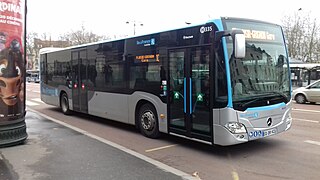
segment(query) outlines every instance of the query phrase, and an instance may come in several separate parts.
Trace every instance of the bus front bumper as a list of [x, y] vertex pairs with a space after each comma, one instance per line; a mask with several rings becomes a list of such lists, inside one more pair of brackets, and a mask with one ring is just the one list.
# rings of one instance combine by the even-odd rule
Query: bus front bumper
[[214, 144], [221, 145], [221, 146], [225, 146], [237, 144], [248, 142], [248, 135], [247, 133], [243, 133], [239, 134], [240, 133], [235, 134], [231, 133], [225, 126], [218, 125], [214, 125], [213, 127], [214, 135]]
[[250, 128], [246, 127], [246, 132], [242, 133], [233, 133], [228, 130], [225, 126], [219, 125], [215, 125], [213, 126], [214, 134], [214, 144], [220, 145], [223, 146], [233, 145], [247, 142], [249, 141], [267, 137], [286, 131], [291, 128], [292, 120], [291, 116], [290, 116], [277, 125], [270, 128]]

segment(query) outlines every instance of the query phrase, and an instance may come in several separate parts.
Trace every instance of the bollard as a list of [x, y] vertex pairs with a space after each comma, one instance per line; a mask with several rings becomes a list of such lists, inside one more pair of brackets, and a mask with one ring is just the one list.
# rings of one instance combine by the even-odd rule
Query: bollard
[[14, 145], [23, 143], [27, 138], [25, 118], [26, 111], [25, 106], [26, 97], [25, 93], [26, 84], [25, 86], [26, 46], [26, 0], [0, 0], [0, 147]]

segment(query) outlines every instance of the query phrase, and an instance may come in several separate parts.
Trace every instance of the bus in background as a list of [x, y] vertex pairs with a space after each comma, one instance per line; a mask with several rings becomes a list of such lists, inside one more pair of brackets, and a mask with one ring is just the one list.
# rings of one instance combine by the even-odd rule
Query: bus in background
[[31, 82], [39, 83], [40, 81], [40, 71], [38, 70], [26, 70], [26, 81], [30, 83]]
[[156, 138], [162, 133], [166, 133], [209, 144], [226, 145], [238, 144], [284, 132], [291, 127], [291, 86], [288, 59], [283, 32], [279, 25], [254, 20], [234, 18], [220, 18], [200, 25], [174, 30], [119, 40], [94, 43], [41, 53], [40, 57], [41, 73], [41, 98], [45, 103], [60, 107], [63, 113], [79, 112], [134, 125], [147, 137]]

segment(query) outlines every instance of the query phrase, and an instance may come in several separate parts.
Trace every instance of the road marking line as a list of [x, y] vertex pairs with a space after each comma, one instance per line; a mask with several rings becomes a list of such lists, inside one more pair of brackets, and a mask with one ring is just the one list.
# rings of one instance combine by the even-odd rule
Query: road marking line
[[304, 119], [292, 118], [295, 120], [307, 122], [315, 123], [319, 123], [319, 121], [312, 120]]
[[319, 145], [320, 147], [320, 142], [316, 141], [308, 140], [303, 141], [310, 144]]
[[233, 171], [231, 172], [232, 174], [233, 180], [239, 180], [239, 177], [237, 172]]
[[66, 127], [83, 134], [115, 148], [136, 157], [149, 163], [163, 170], [174, 174], [181, 177], [186, 180], [198, 180], [198, 179], [182, 171], [151, 158], [139, 153], [120, 145], [108, 140], [92, 134], [86, 131], [79, 128], [66, 123], [49, 116], [46, 115], [38, 111], [31, 108], [28, 109], [28, 110], [37, 114], [47, 119]]
[[231, 170], [232, 179], [235, 180], [239, 180], [240, 179], [238, 174], [235, 168], [232, 164], [232, 160], [230, 152], [228, 152], [227, 155], [228, 159], [231, 163], [231, 167], [232, 171]]
[[40, 105], [40, 104], [26, 100], [26, 105], [29, 106], [35, 106]]
[[35, 98], [30, 100], [42, 103], [44, 102], [39, 98]]
[[29, 92], [40, 93], [40, 91], [33, 90], [27, 89], [29, 90], [25, 90]]
[[296, 109], [294, 108], [291, 110], [296, 111], [300, 111], [309, 112], [320, 113], [320, 111], [312, 110], [300, 109]]
[[156, 148], [145, 150], [145, 152], [150, 152], [164, 149], [172, 147], [177, 146], [177, 144], [172, 144], [174, 145], [169, 145]]

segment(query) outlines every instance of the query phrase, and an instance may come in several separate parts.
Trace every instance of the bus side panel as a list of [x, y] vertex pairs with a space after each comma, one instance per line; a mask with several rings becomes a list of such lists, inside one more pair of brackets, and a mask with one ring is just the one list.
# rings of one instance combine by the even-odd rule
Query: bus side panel
[[40, 87], [41, 93], [41, 100], [47, 104], [53, 105], [56, 106], [60, 106], [59, 101], [59, 95], [58, 91], [59, 92], [57, 88], [53, 87], [43, 83], [42, 82]]
[[60, 96], [62, 92], [62, 91], [66, 93], [68, 97], [69, 103], [69, 109], [72, 110], [73, 110], [72, 95], [72, 89], [64, 85], [58, 85], [58, 90], [59, 94], [58, 95], [58, 99], [59, 103], [58, 106], [60, 106]]
[[60, 107], [60, 96], [62, 91], [66, 92], [69, 100], [69, 106], [70, 110], [73, 110], [72, 98], [71, 89], [68, 88], [68, 87], [61, 85], [58, 86], [58, 88], [47, 85], [48, 84], [41, 83], [41, 100], [47, 104], [53, 105], [59, 107]]
[[88, 94], [93, 94], [93, 96], [88, 102], [88, 112], [89, 114], [109, 119], [125, 123], [128, 123], [128, 95], [123, 94], [111, 93], [92, 91], [88, 91]]
[[[159, 125], [159, 131], [164, 133], [168, 133], [167, 122], [167, 104], [163, 103], [160, 99], [160, 98], [152, 94], [139, 91], [135, 91], [131, 96], [130, 94], [128, 103], [129, 113], [129, 124], [135, 124], [135, 108], [137, 104], [140, 100], [144, 100], [149, 102], [153, 104], [154, 105], [157, 112]], [[160, 116], [162, 113], [164, 116], [165, 117], [161, 119]]]

